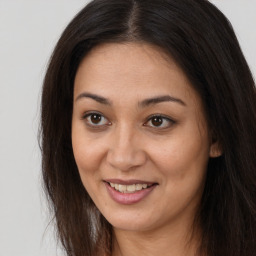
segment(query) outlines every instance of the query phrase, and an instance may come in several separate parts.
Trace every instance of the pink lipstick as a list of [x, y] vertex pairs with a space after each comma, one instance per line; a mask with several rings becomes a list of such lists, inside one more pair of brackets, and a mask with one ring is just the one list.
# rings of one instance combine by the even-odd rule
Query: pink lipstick
[[110, 179], [108, 180], [104, 180], [106, 188], [111, 198], [116, 202], [121, 204], [128, 205], [137, 203], [142, 200], [147, 196], [155, 189], [158, 184], [156, 183], [139, 180], [124, 180], [114, 179]]

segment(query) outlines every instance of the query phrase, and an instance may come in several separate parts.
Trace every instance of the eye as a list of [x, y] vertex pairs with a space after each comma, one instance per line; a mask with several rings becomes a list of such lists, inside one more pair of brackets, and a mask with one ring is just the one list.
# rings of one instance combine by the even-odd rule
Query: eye
[[110, 124], [109, 120], [101, 114], [100, 113], [92, 112], [94, 113], [90, 112], [92, 113], [88, 113], [83, 116], [83, 119], [86, 121], [87, 125], [95, 127], [105, 126]]
[[160, 115], [154, 115], [150, 117], [144, 125], [147, 126], [155, 128], [158, 128], [163, 129], [171, 127], [171, 126], [176, 122], [171, 119], [167, 117]]

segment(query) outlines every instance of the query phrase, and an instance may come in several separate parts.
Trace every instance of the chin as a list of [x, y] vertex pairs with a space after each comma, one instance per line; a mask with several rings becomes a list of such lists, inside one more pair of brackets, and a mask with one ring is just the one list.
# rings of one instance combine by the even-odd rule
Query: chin
[[111, 214], [111, 216], [105, 216], [108, 222], [112, 225], [114, 229], [130, 231], [138, 232], [141, 231], [148, 231], [155, 228], [157, 226], [156, 223], [157, 221], [150, 218], [144, 214], [130, 214], [127, 213], [123, 214]]

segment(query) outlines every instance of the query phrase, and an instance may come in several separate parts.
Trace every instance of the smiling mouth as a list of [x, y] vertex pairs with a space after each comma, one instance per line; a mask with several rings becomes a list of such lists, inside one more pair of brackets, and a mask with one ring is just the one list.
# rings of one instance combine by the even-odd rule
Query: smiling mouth
[[150, 182], [139, 180], [124, 180], [114, 179], [110, 179], [108, 180], [103, 180], [106, 186], [108, 193], [112, 199], [116, 202], [120, 204], [129, 205], [134, 204], [139, 202], [149, 195], [155, 189], [157, 185], [160, 185], [157, 183]]
[[147, 184], [139, 184], [125, 185], [114, 183], [108, 183], [109, 185], [117, 191], [121, 192], [122, 193], [133, 193], [137, 191], [142, 191], [140, 190], [146, 189], [156, 184], [149, 185]]
[[134, 180], [127, 181], [117, 180], [107, 180], [103, 181], [105, 182], [112, 188], [119, 192], [124, 193], [134, 193], [139, 191], [144, 190], [153, 186], [158, 185], [157, 183], [152, 183], [140, 181]]

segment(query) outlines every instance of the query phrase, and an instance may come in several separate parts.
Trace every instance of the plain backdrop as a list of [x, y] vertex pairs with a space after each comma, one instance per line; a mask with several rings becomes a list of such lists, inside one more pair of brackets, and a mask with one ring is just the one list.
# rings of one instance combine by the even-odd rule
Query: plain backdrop
[[[56, 244], [52, 225], [48, 225], [49, 219], [41, 187], [40, 164], [40, 152], [37, 140], [37, 132], [40, 113], [40, 95], [42, 82], [49, 57], [58, 38], [65, 27], [71, 19], [88, 1], [76, 0], [0, 0], [0, 256], [59, 256], [63, 255]], [[256, 0], [215, 0], [211, 2], [216, 4], [230, 20], [236, 32], [244, 53], [255, 77], [256, 71]]]

